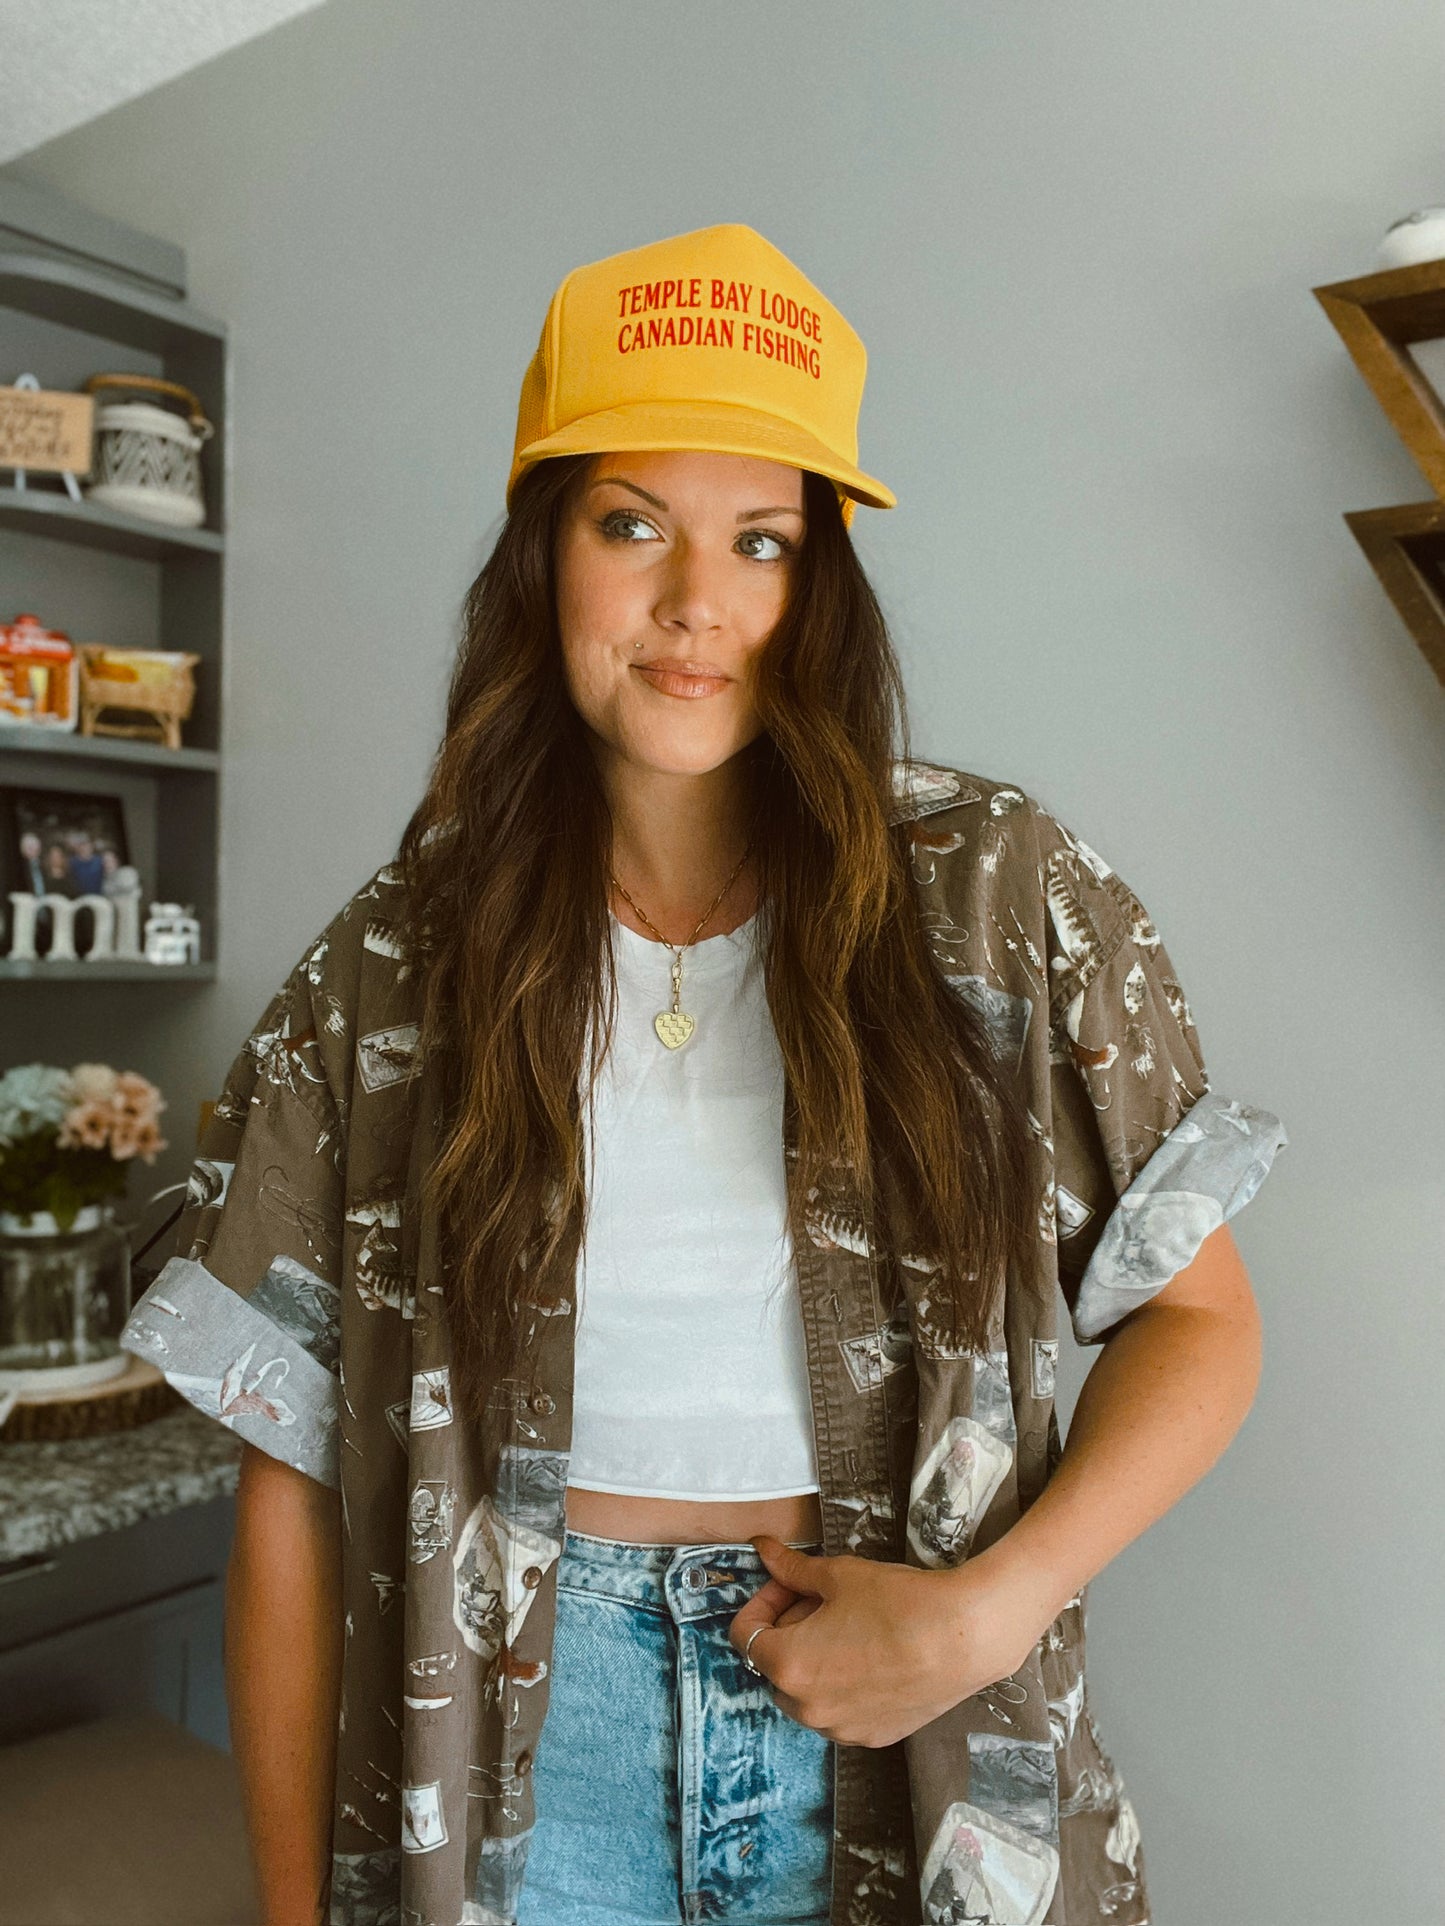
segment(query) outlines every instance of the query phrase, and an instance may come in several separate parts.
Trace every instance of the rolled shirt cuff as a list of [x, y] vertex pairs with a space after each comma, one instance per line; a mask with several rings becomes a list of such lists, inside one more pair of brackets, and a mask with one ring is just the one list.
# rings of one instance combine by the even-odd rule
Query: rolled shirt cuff
[[1280, 1119], [1268, 1111], [1209, 1091], [1202, 1095], [1160, 1144], [1118, 1201], [1105, 1224], [1078, 1285], [1072, 1312], [1074, 1332], [1080, 1343], [1098, 1342], [1128, 1312], [1148, 1301], [1195, 1258], [1206, 1237], [1250, 1202], [1269, 1172], [1277, 1150], [1290, 1141]]
[[136, 1302], [119, 1337], [119, 1346], [159, 1368], [169, 1384], [193, 1405], [268, 1454], [334, 1489], [340, 1486], [338, 1426], [339, 1386], [335, 1375], [290, 1333], [194, 1259], [177, 1256], [169, 1260]]

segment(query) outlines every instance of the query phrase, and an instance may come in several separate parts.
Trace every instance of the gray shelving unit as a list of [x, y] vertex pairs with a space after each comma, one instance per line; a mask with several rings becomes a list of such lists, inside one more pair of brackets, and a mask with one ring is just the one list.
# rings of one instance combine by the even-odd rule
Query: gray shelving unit
[[197, 694], [182, 750], [116, 738], [34, 735], [0, 726], [0, 784], [120, 795], [132, 857], [142, 875], [146, 899], [190, 903], [201, 923], [201, 961], [187, 966], [22, 963], [9, 960], [9, 914], [0, 937], [0, 980], [7, 984], [161, 984], [214, 979], [218, 960], [218, 805], [224, 633], [224, 573], [229, 385], [226, 327], [185, 300], [181, 250], [12, 181], [0, 180], [0, 383], [33, 371], [45, 388], [78, 389], [89, 374], [103, 371], [162, 375], [194, 390], [216, 431], [200, 453], [207, 522], [196, 529], [171, 528], [70, 498], [56, 478], [32, 474], [24, 491], [0, 470], [0, 621], [29, 610], [78, 641], [195, 652]]
[[[221, 767], [229, 389], [226, 329], [187, 303], [181, 250], [0, 174], [0, 383], [32, 370], [45, 388], [74, 389], [99, 370], [169, 376], [195, 391], [217, 432], [201, 451], [207, 525], [177, 530], [79, 501], [39, 476], [23, 492], [0, 470], [0, 620], [28, 610], [80, 641], [197, 652], [197, 700], [177, 752], [148, 741], [0, 731], [0, 783], [120, 795], [147, 898], [193, 903], [202, 923], [202, 961], [195, 966], [0, 960], [0, 1072], [19, 1062], [102, 1060], [148, 1075], [166, 1094], [167, 1162], [133, 1170], [124, 1218], [139, 1213], [148, 1194], [187, 1174], [202, 1102], [219, 1088], [220, 1067], [206, 1021], [217, 970], [218, 807]], [[78, 1758], [102, 1720], [125, 1713], [161, 1713], [175, 1742], [187, 1734], [223, 1748], [229, 1744], [223, 1674], [223, 1583], [234, 1521], [235, 1438], [188, 1407], [126, 1433], [47, 1444], [0, 1444], [0, 1748], [73, 1727]]]

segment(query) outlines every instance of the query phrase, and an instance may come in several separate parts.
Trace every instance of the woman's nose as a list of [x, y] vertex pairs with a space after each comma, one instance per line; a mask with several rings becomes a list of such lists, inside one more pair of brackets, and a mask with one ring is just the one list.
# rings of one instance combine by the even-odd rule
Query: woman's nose
[[697, 549], [680, 544], [669, 558], [654, 613], [659, 625], [678, 629], [693, 634], [719, 627], [722, 621], [723, 597], [719, 567]]

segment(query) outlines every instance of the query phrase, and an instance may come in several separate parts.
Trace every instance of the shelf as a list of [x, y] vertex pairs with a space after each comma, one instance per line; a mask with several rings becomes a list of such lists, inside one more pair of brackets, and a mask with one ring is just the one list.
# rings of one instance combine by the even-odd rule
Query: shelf
[[[54, 994], [29, 999], [25, 1048], [34, 1056], [64, 1045], [52, 1039], [72, 1025], [98, 1040], [112, 1027], [123, 1031], [138, 1060], [152, 1052], [160, 1081], [195, 1079], [184, 1043], [171, 1041], [166, 1004], [189, 985], [217, 982], [219, 774], [224, 645], [227, 447], [230, 388], [228, 328], [184, 299], [185, 265], [181, 249], [140, 236], [114, 236], [88, 211], [37, 193], [18, 205], [0, 182], [0, 341], [10, 340], [12, 370], [35, 361], [51, 387], [79, 389], [93, 370], [163, 375], [195, 393], [215, 429], [201, 456], [208, 526], [174, 526], [70, 495], [56, 477], [32, 473], [21, 491], [11, 469], [0, 470], [0, 537], [15, 575], [22, 565], [32, 587], [0, 613], [10, 621], [18, 608], [52, 609], [47, 619], [80, 635], [119, 627], [140, 631], [155, 649], [193, 651], [199, 656], [193, 745], [174, 750], [157, 741], [0, 725], [0, 780], [7, 785], [116, 795], [123, 810], [130, 858], [146, 880], [146, 895], [193, 906], [207, 945], [200, 962], [168, 965], [111, 958], [21, 961], [9, 957], [9, 905], [0, 899], [0, 1000], [18, 983], [52, 983]], [[157, 997], [132, 996], [115, 985], [167, 984]], [[154, 565], [138, 571], [120, 566], [130, 558]], [[121, 245], [117, 272], [104, 249]], [[125, 620], [106, 620], [112, 599]], [[13, 1047], [7, 1032], [0, 1067]]]
[[58, 756], [75, 760], [122, 764], [160, 773], [167, 771], [214, 772], [220, 768], [219, 752], [198, 748], [170, 749], [160, 743], [122, 738], [85, 736], [79, 733], [32, 730], [23, 725], [8, 727], [0, 723], [0, 756], [13, 751], [40, 756]]
[[1400, 616], [1441, 683], [1445, 685], [1445, 500], [1436, 500], [1345, 513], [1344, 518]]
[[216, 964], [212, 961], [189, 964], [162, 965], [114, 960], [92, 964], [87, 959], [53, 963], [44, 958], [32, 962], [0, 958], [0, 979], [37, 982], [87, 980], [99, 982], [134, 981], [213, 981], [216, 977]]
[[66, 261], [28, 253], [0, 252], [0, 306], [21, 310], [84, 332], [105, 337], [162, 357], [200, 342], [223, 343], [227, 337], [224, 324], [181, 300], [152, 295]]
[[0, 485], [0, 526], [49, 538], [148, 559], [160, 559], [170, 554], [203, 552], [221, 554], [225, 546], [225, 535], [207, 528], [174, 527], [121, 513], [89, 500], [77, 502], [61, 490], [33, 485], [21, 491], [13, 485]]
[[1445, 260], [1412, 263], [1312, 289], [1381, 407], [1437, 495], [1445, 497], [1445, 403], [1409, 350], [1410, 346], [1445, 335]]

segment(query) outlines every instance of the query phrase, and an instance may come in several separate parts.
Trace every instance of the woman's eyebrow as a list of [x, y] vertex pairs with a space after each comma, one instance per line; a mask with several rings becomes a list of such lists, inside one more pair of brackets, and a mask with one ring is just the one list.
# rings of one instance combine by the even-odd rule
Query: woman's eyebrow
[[[589, 485], [589, 490], [608, 484], [622, 487], [636, 494], [663, 512], [669, 512], [667, 503], [636, 484], [619, 476], [598, 476]], [[740, 523], [779, 514], [792, 514], [802, 518], [804, 512], [799, 506], [783, 504], [740, 512], [736, 519]]]

